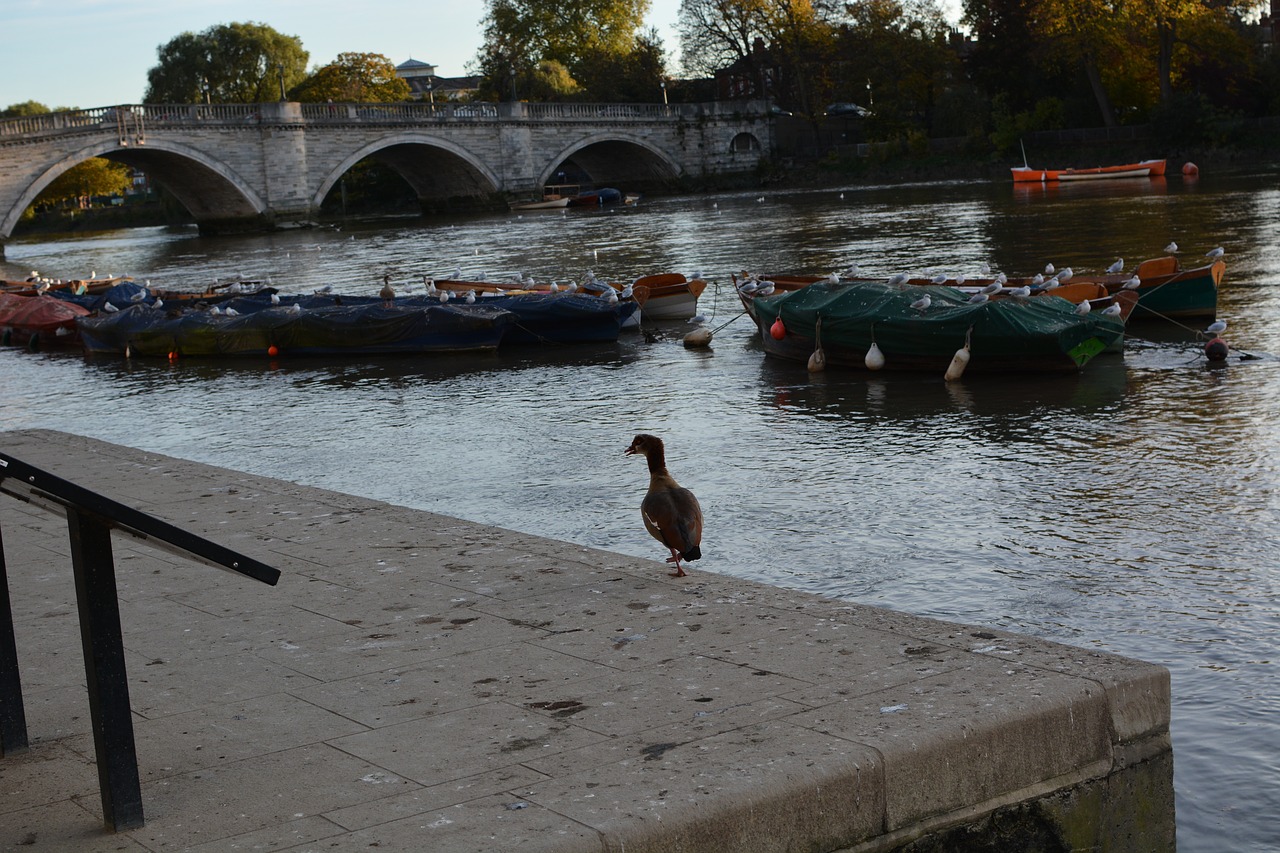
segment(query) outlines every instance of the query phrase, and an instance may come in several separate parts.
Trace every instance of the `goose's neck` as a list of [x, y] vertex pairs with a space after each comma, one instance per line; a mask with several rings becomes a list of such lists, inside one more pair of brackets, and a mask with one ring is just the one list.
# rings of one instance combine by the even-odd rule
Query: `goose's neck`
[[649, 447], [647, 455], [648, 467], [651, 474], [658, 475], [666, 474], [665, 457], [665, 451], [661, 445], [656, 447]]

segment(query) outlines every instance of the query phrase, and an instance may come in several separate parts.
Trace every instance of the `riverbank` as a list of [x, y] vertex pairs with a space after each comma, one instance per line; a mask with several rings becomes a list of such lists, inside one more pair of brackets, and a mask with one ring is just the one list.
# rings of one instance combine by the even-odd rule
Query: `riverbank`
[[1162, 667], [986, 628], [941, 622], [697, 571], [677, 582], [661, 564], [47, 430], [0, 433], [0, 451], [268, 563], [284, 573], [276, 588], [203, 567], [119, 535], [113, 540], [146, 826], [114, 834], [102, 832], [64, 520], [3, 495], [0, 510], [31, 741], [30, 751], [3, 758], [3, 845], [34, 850], [195, 850], [312, 845], [409, 850], [828, 850], [976, 849], [998, 837], [1006, 850], [1049, 838], [1074, 849], [1173, 850], [1168, 672]]

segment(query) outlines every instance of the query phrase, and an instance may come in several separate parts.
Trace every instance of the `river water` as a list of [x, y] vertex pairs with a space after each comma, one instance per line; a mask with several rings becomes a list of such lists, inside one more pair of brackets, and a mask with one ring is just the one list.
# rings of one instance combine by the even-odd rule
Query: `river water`
[[[1277, 670], [1280, 447], [1280, 182], [1276, 174], [1240, 173], [1018, 190], [1008, 183], [936, 183], [645, 199], [628, 210], [474, 215], [210, 240], [191, 230], [144, 229], [9, 241], [0, 272], [14, 278], [35, 270], [62, 277], [127, 273], [167, 288], [195, 288], [236, 275], [267, 277], [288, 293], [330, 284], [339, 291], [375, 294], [385, 273], [398, 282], [460, 268], [469, 276], [581, 279], [587, 269], [616, 281], [660, 271], [702, 272], [714, 281], [699, 306], [716, 333], [710, 350], [684, 349], [685, 323], [654, 324], [611, 345], [518, 349], [482, 356], [256, 363], [128, 361], [0, 349], [0, 429], [50, 428], [654, 559], [666, 556], [641, 527], [638, 507], [647, 479], [641, 462], [621, 456], [634, 432], [662, 435], [673, 474], [698, 494], [708, 517], [698, 572], [717, 572], [943, 619], [1007, 629], [1156, 662], [1171, 669], [1179, 847], [1184, 851], [1273, 851], [1280, 843], [1280, 680]], [[1077, 377], [975, 377], [947, 385], [940, 376], [808, 374], [803, 365], [767, 360], [730, 290], [729, 275], [740, 270], [826, 272], [857, 263], [869, 273], [935, 270], [976, 275], [982, 262], [1014, 274], [1032, 274], [1049, 262], [1083, 271], [1157, 256], [1174, 239], [1189, 266], [1215, 245], [1226, 248], [1227, 274], [1218, 309], [1234, 352], [1224, 365], [1208, 365], [1194, 329], [1169, 322], [1134, 326], [1123, 356], [1100, 356]]]

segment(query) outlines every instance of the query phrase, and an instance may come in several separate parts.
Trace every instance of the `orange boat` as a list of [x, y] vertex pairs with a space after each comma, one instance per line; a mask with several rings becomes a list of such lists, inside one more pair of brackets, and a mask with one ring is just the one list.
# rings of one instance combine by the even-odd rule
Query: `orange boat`
[[1140, 177], [1154, 178], [1164, 176], [1166, 168], [1166, 159], [1158, 159], [1126, 164], [1088, 168], [1046, 169], [1036, 169], [1025, 165], [1021, 167], [1011, 167], [1012, 177], [1015, 183], [1035, 182], [1059, 182]]

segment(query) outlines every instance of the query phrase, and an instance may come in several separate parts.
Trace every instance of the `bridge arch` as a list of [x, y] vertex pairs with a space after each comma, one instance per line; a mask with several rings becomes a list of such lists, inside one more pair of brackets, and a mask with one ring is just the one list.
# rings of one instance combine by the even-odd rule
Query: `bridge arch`
[[606, 182], [627, 184], [626, 188], [646, 189], [656, 185], [672, 183], [680, 177], [682, 170], [678, 162], [660, 148], [638, 136], [614, 132], [600, 132], [575, 140], [555, 154], [547, 164], [541, 176], [541, 184], [555, 183], [552, 178], [564, 163], [572, 161], [596, 183]]
[[267, 213], [267, 204], [253, 188], [226, 165], [200, 151], [183, 145], [160, 141], [123, 147], [117, 139], [90, 145], [63, 156], [45, 169], [21, 194], [0, 225], [0, 233], [9, 235], [24, 211], [51, 182], [71, 168], [94, 157], [102, 157], [142, 171], [174, 195], [203, 228], [216, 227], [216, 223], [240, 220], [261, 221]]
[[425, 211], [436, 198], [449, 202], [467, 201], [472, 204], [498, 194], [501, 179], [487, 165], [465, 148], [441, 137], [422, 133], [404, 133], [377, 140], [365, 145], [348, 155], [335, 166], [329, 169], [312, 197], [312, 209], [319, 210], [326, 197], [349, 170], [362, 160], [375, 159], [397, 172], [415, 191]]

